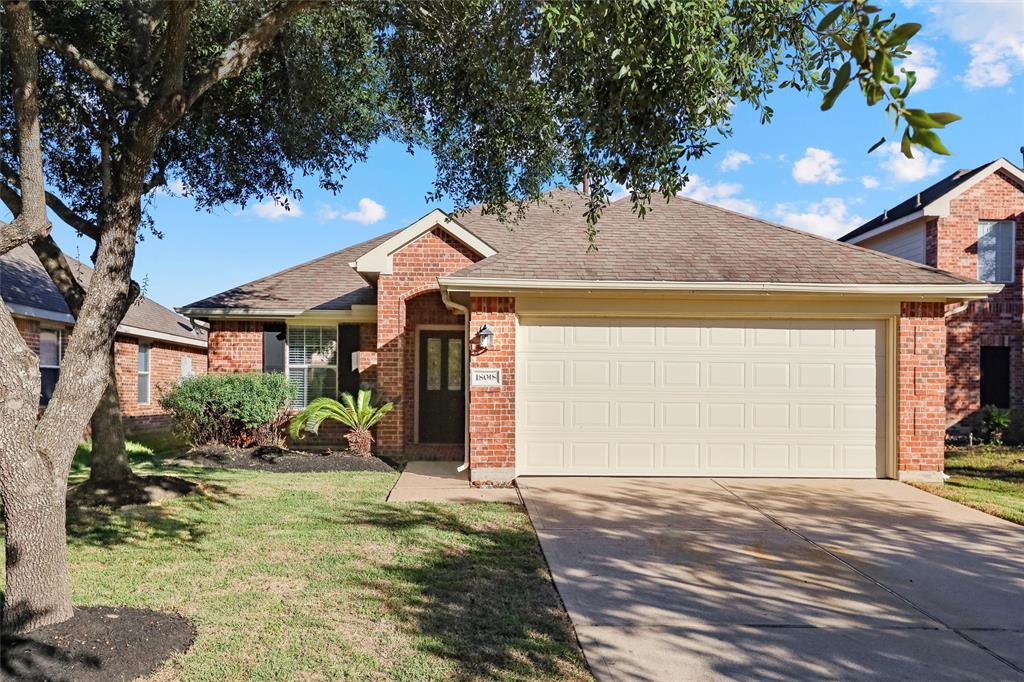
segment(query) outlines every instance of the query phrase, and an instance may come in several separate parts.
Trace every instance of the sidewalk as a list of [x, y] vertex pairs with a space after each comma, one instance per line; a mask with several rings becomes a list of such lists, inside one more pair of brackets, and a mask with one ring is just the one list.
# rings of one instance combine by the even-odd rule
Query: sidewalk
[[496, 502], [516, 504], [522, 504], [517, 488], [476, 488], [469, 483], [468, 471], [457, 472], [460, 462], [446, 461], [413, 461], [408, 463], [396, 484], [388, 496], [387, 502], [407, 502], [420, 501], [461, 503], [472, 502]]

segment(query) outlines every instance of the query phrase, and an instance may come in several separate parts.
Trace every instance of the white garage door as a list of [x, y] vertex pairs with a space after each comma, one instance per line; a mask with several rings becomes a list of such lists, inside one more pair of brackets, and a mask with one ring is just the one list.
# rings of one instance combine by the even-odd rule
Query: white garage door
[[797, 320], [685, 320], [673, 321], [581, 319], [549, 321], [525, 318], [520, 321], [517, 367], [517, 473], [523, 475], [676, 475], [827, 477], [875, 477], [884, 475], [884, 321]]

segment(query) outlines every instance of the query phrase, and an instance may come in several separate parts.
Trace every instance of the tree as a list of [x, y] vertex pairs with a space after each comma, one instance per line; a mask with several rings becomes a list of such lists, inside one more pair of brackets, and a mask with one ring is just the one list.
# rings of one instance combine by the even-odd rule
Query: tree
[[[450, 195], [461, 205], [480, 202], [509, 220], [553, 182], [577, 183], [589, 173], [591, 231], [614, 183], [630, 186], [638, 211], [646, 210], [654, 192], [675, 193], [686, 179], [685, 162], [710, 152], [712, 132], [729, 133], [730, 104], [743, 101], [771, 119], [767, 98], [777, 86], [823, 92], [827, 107], [853, 81], [871, 104], [883, 101], [908, 142], [943, 151], [933, 131], [956, 117], [905, 108], [913, 77], [902, 86], [894, 68], [918, 27], [887, 18], [861, 0], [828, 4], [815, 0], [680, 0], [623, 2], [616, 0], [399, 0], [152, 1], [6, 2], [8, 59], [0, 65], [1, 128], [18, 132], [14, 140], [0, 139], [1, 195], [16, 218], [0, 228], [0, 254], [29, 242], [77, 316], [57, 386], [43, 415], [37, 419], [39, 373], [37, 361], [21, 338], [6, 307], [0, 308], [0, 484], [6, 527], [5, 627], [26, 630], [71, 616], [63, 519], [67, 479], [75, 445], [105, 391], [115, 328], [139, 289], [130, 278], [137, 240], [159, 232], [147, 213], [149, 194], [172, 177], [181, 180], [199, 209], [271, 196], [282, 204], [299, 195], [293, 184], [296, 174], [314, 174], [325, 189], [340, 189], [350, 165], [363, 159], [371, 142], [383, 137], [428, 148], [438, 161], [434, 195]], [[87, 293], [79, 288], [50, 233], [45, 207], [95, 243], [94, 270]]]

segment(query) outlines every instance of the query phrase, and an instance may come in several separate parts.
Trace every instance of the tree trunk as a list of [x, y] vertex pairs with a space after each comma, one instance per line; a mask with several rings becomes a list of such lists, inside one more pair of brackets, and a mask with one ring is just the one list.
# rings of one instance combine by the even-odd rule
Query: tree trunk
[[110, 373], [106, 387], [98, 405], [91, 419], [92, 447], [92, 460], [89, 480], [94, 483], [102, 483], [108, 485], [126, 482], [134, 476], [129, 463], [125, 447], [125, 433], [117, 389], [114, 356], [111, 351]]
[[61, 622], [73, 616], [67, 558], [65, 516], [65, 487], [50, 479], [41, 485], [35, 494], [5, 496], [4, 503], [6, 562], [6, 583], [3, 613], [3, 630], [10, 632], [26, 632], [48, 624]]

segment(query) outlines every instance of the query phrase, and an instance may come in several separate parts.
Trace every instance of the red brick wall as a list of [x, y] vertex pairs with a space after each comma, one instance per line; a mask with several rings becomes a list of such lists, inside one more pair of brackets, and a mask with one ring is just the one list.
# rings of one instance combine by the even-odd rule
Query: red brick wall
[[946, 382], [945, 357], [946, 329], [944, 317], [944, 305], [940, 303], [902, 303], [898, 330], [897, 389], [897, 459], [899, 472], [939, 472], [943, 471], [945, 431], [945, 404]]
[[[377, 285], [377, 381], [379, 398], [395, 402], [395, 410], [380, 424], [378, 432], [378, 445], [381, 452], [388, 454], [401, 454], [408, 442], [409, 425], [415, 418], [415, 391], [409, 390], [408, 386], [414, 386], [414, 362], [409, 362], [409, 348], [415, 348], [415, 327], [410, 327], [407, 317], [407, 302], [426, 292], [438, 292], [437, 277], [452, 273], [478, 260], [480, 256], [439, 228], [423, 235], [404, 247], [393, 256], [393, 273], [380, 275]], [[461, 317], [445, 317], [458, 323]]]
[[[192, 373], [198, 375], [207, 373], [207, 358], [205, 349], [127, 336], [119, 335], [115, 339], [115, 372], [117, 380], [119, 398], [123, 414], [127, 417], [149, 417], [166, 414], [159, 404], [160, 397], [181, 379], [181, 358], [187, 356], [192, 358]], [[150, 343], [150, 401], [146, 404], [138, 404], [138, 350], [140, 341]]]
[[263, 323], [258, 321], [211, 321], [209, 333], [209, 367], [211, 373], [226, 373], [261, 372], [263, 365], [263, 350], [262, 343]]
[[980, 409], [980, 351], [982, 346], [1009, 346], [1011, 361], [1011, 404], [1024, 407], [1024, 291], [1021, 280], [1024, 263], [1024, 189], [1002, 173], [994, 173], [951, 202], [950, 215], [928, 226], [928, 263], [971, 279], [977, 277], [977, 238], [978, 222], [984, 220], [1016, 220], [1016, 251], [1015, 282], [1004, 285], [1003, 291], [982, 302], [971, 303], [967, 310], [951, 316], [948, 321], [947, 355], [948, 389], [946, 402], [948, 426], [969, 426], [972, 415]]
[[477, 330], [484, 324], [489, 324], [495, 333], [493, 345], [490, 349], [471, 352], [470, 367], [500, 368], [502, 372], [502, 385], [495, 388], [469, 387], [469, 452], [471, 476], [474, 481], [489, 480], [510, 480], [514, 477], [515, 455], [515, 423], [516, 419], [515, 386], [516, 322], [514, 297], [476, 297], [471, 299], [470, 330]]

